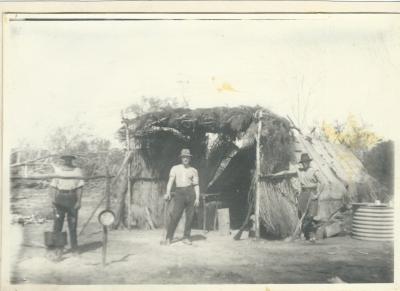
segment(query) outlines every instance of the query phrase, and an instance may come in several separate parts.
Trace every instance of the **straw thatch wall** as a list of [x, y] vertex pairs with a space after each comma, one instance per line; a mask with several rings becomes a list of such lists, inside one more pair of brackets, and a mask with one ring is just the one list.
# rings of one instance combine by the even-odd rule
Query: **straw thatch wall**
[[163, 225], [163, 194], [165, 193], [166, 181], [161, 179], [155, 171], [150, 166], [141, 153], [142, 149], [134, 149], [133, 152], [131, 166], [131, 191], [132, 215], [133, 225], [136, 225], [142, 228], [150, 228], [149, 219], [148, 215], [150, 215], [154, 227], [158, 227]]
[[261, 192], [260, 201], [260, 218], [265, 229], [268, 235], [277, 238], [284, 238], [290, 236], [295, 229], [298, 221], [298, 215], [295, 192], [289, 177], [272, 181], [262, 181], [260, 187], [261, 185], [260, 194]]

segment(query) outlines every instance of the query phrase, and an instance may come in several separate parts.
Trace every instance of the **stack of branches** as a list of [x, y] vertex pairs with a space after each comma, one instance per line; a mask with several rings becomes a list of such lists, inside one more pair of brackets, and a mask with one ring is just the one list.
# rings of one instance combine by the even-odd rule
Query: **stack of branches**
[[298, 221], [296, 199], [295, 192], [291, 184], [290, 179], [286, 178], [281, 179], [277, 179], [260, 182], [260, 217], [268, 235], [278, 238], [285, 238], [291, 235], [296, 227]]

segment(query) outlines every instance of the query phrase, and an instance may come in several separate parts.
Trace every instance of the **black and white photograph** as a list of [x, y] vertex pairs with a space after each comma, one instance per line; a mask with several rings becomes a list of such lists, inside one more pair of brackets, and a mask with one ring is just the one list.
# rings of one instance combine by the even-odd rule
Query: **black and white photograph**
[[2, 271], [8, 269], [5, 280], [18, 291], [19, 286], [38, 285], [142, 285], [311, 284], [395, 283], [395, 181], [394, 166], [400, 91], [400, 24], [399, 14], [347, 13], [274, 13], [244, 14], [168, 13], [65, 13], [8, 13], [3, 16], [3, 218]]

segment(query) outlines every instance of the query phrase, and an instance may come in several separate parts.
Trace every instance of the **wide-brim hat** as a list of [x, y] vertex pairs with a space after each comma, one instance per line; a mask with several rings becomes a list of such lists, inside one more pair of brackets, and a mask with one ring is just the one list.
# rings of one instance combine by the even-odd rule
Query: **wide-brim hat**
[[180, 157], [192, 157], [192, 156], [189, 149], [182, 149], [180, 155]]
[[67, 160], [72, 160], [76, 159], [76, 156], [72, 154], [64, 154], [60, 156], [60, 159]]
[[316, 216], [315, 217], [314, 215], [313, 220], [318, 221], [322, 221], [322, 217], [318, 215]]
[[312, 160], [308, 154], [309, 153], [304, 153], [300, 155], [302, 156], [301, 157], [299, 163], [309, 162], [312, 161]]

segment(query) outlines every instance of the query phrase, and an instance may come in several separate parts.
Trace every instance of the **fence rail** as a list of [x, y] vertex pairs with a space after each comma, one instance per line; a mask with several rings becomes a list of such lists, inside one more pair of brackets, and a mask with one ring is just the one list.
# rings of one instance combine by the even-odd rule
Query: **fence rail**
[[110, 177], [112, 178], [113, 176], [100, 175], [88, 177], [80, 176], [70, 176], [50, 175], [40, 175], [38, 176], [11, 176], [10, 178], [11, 180], [18, 179], [35, 180], [39, 180], [58, 179], [72, 179], [87, 180], [100, 179]]

